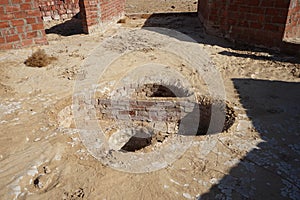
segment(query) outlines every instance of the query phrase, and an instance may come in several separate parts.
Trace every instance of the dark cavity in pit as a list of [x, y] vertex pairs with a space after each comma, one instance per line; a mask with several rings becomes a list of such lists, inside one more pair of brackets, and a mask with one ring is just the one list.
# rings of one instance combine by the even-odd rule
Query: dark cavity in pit
[[147, 138], [143, 138], [132, 136], [134, 137], [131, 137], [129, 141], [120, 149], [122, 150], [132, 152], [134, 152], [142, 149], [150, 145], [151, 145], [151, 141], [152, 139], [151, 137]]
[[136, 92], [137, 92], [138, 96], [153, 97], [187, 97], [191, 95], [191, 93], [189, 90], [172, 85], [168, 85], [152, 84], [146, 84], [139, 88], [138, 88]]
[[[206, 103], [208, 102], [201, 102], [203, 103], [198, 103], [195, 107], [193, 111], [180, 120], [179, 121], [179, 127], [178, 134], [183, 135], [195, 135], [196, 132], [196, 136], [209, 134], [207, 133], [209, 132], [210, 134], [215, 133], [224, 132], [228, 131], [230, 127], [234, 124], [235, 120], [235, 114], [233, 108], [226, 103], [222, 104], [213, 102]], [[220, 119], [224, 119], [224, 123], [223, 126], [221, 130], [215, 130], [220, 128], [222, 127], [215, 128], [217, 129], [212, 128], [212, 130], [209, 130], [210, 126], [214, 126], [214, 123], [219, 123], [217, 122], [213, 122], [212, 119], [212, 112], [214, 106], [214, 108], [216, 113], [214, 114], [219, 115]], [[189, 126], [189, 124], [193, 123], [193, 119], [195, 119], [195, 116], [199, 117], [196, 113], [200, 113], [200, 117], [198, 127], [197, 129], [192, 129], [189, 127], [196, 127], [193, 125]], [[211, 132], [211, 131], [215, 131], [216, 132]]]

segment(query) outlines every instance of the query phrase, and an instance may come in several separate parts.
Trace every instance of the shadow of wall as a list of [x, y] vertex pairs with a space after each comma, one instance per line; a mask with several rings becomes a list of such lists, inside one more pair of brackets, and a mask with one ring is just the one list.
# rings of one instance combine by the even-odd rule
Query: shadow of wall
[[300, 152], [300, 97], [299, 93], [300, 89], [300, 83], [247, 79], [232, 79], [234, 85], [239, 94], [240, 100], [255, 128], [264, 142], [260, 143], [257, 148], [248, 153], [235, 167], [231, 169], [229, 174], [224, 176], [219, 182], [211, 188], [209, 192], [201, 196], [201, 199], [298, 199], [300, 195], [300, 162], [299, 158]]
[[[174, 30], [182, 33], [187, 35], [197, 42], [203, 44], [211, 45], [215, 45], [240, 51], [239, 53], [231, 54], [228, 52], [222, 52], [221, 54], [230, 56], [247, 57], [254, 59], [261, 60], [271, 60], [276, 61], [296, 63], [300, 63], [300, 57], [295, 57], [295, 53], [291, 56], [287, 56], [281, 52], [266, 48], [256, 47], [247, 44], [235, 43], [224, 38], [217, 37], [209, 34], [206, 34], [204, 25], [200, 21], [197, 13], [187, 12], [189, 13], [157, 13], [149, 15], [141, 15], [141, 17], [147, 18], [142, 28], [153, 27], [160, 27]], [[267, 52], [272, 56], [256, 56], [250, 55], [247, 52], [243, 53], [243, 51], [262, 52]], [[178, 38], [176, 39], [182, 40], [182, 38]], [[300, 48], [299, 44], [298, 46], [299, 50]]]

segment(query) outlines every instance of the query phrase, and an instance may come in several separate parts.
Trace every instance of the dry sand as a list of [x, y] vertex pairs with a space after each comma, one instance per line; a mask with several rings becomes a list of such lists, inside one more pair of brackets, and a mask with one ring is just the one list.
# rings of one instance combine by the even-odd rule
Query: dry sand
[[[0, 52], [0, 199], [194, 199], [200, 197], [204, 199], [297, 199], [300, 195], [300, 164], [299, 155], [300, 105], [299, 60], [291, 56], [267, 53], [259, 49], [242, 47], [205, 34], [195, 14], [167, 14], [152, 16], [148, 19], [127, 17], [125, 23], [113, 25], [106, 32], [89, 35], [76, 34], [67, 37], [55, 34], [48, 34], [49, 45], [41, 47], [49, 55], [59, 58], [48, 66], [41, 68], [27, 67], [24, 62], [37, 48], [29, 48]], [[76, 77], [85, 74], [81, 66], [95, 48], [106, 38], [121, 31], [146, 26], [158, 26], [175, 30], [188, 35], [197, 41], [200, 48], [205, 50], [221, 74], [224, 82], [227, 100], [233, 108], [236, 115], [235, 123], [228, 131], [208, 136], [196, 136], [192, 145], [182, 157], [167, 167], [158, 171], [140, 174], [126, 173], [105, 166], [88, 153], [86, 148], [81, 142], [78, 132], [70, 120], [72, 114], [68, 108], [72, 103], [72, 97]], [[152, 12], [154, 7], [134, 4], [128, 1], [127, 10], [133, 12]], [[123, 57], [124, 65], [132, 62], [132, 58]], [[165, 0], [166, 7], [165, 11], [170, 11], [170, 2]], [[179, 9], [182, 4], [177, 2], [174, 7]], [[190, 5], [195, 5], [190, 0]]]

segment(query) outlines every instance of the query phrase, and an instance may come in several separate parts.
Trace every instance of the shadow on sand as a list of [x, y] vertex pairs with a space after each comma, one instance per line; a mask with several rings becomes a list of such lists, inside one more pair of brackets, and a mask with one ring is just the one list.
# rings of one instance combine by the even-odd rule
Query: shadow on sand
[[[236, 166], [231, 169], [229, 174], [224, 176], [217, 184], [212, 187], [208, 193], [202, 195], [199, 199], [299, 199], [300, 195], [300, 92], [300, 83], [292, 82], [246, 79], [232, 79], [233, 83], [239, 95], [241, 103], [246, 111], [247, 115], [252, 121], [254, 127], [264, 142], [259, 143], [257, 148], [249, 152]], [[230, 56], [248, 58], [259, 60], [277, 61], [300, 64], [299, 58], [282, 54], [266, 49], [257, 48], [244, 45], [235, 44], [212, 36], [206, 35], [203, 27], [197, 17], [197, 13], [165, 13], [163, 14], [154, 14], [149, 17], [143, 27], [161, 27], [176, 30], [189, 36], [199, 43], [210, 45], [215, 45], [240, 51], [235, 53], [227, 51], [218, 52], [220, 54]], [[255, 55], [254, 52], [267, 52], [271, 56], [265, 56]]]
[[[172, 29], [187, 35], [193, 39], [197, 42], [203, 44], [212, 45], [216, 45], [222, 47], [242, 51], [233, 55], [233, 53], [225, 51], [219, 54], [230, 56], [235, 56], [254, 59], [261, 60], [282, 61], [280, 62], [300, 63], [300, 59], [293, 56], [283, 54], [276, 51], [264, 48], [259, 48], [247, 45], [235, 43], [228, 41], [223, 38], [220, 38], [206, 34], [203, 26], [200, 21], [197, 13], [190, 12], [182, 13], [159, 13], [151, 14], [147, 19], [142, 28], [153, 27], [161, 27], [169, 29]], [[248, 52], [265, 52], [270, 54], [270, 56], [262, 56], [252, 55]]]
[[231, 169], [229, 174], [222, 178], [220, 182], [212, 187], [208, 193], [202, 195], [200, 199], [291, 199], [299, 199], [300, 195], [300, 161], [299, 157], [300, 153], [300, 83], [262, 80], [246, 79], [232, 79], [234, 85], [239, 94], [240, 100], [249, 117], [252, 121], [253, 125], [263, 140], [258, 146], [258, 148], [251, 151], [239, 162], [239, 164]]
[[67, 20], [64, 22], [60, 24], [54, 26], [50, 28], [45, 30], [46, 34], [55, 34], [63, 36], [70, 36], [80, 34], [84, 34], [83, 30], [82, 21], [80, 16], [79, 13], [77, 14], [69, 20]]

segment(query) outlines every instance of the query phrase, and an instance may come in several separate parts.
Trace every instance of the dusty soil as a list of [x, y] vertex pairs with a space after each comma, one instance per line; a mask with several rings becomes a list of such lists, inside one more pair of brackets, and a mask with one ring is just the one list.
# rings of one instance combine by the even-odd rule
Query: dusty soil
[[138, 1], [134, 0], [127, 0], [125, 8], [125, 12], [128, 13], [155, 13], [176, 12], [196, 12], [197, 10], [197, 0], [142, 0]]
[[[300, 194], [300, 162], [299, 158], [300, 146], [299, 132], [300, 128], [300, 98], [299, 59], [282, 54], [266, 52], [264, 50], [235, 45], [221, 39], [206, 35], [195, 14], [180, 14], [153, 15], [149, 18], [127, 17], [123, 23], [114, 25], [105, 32], [88, 35], [77, 34], [66, 36], [52, 33], [47, 35], [50, 45], [40, 47], [49, 55], [59, 58], [47, 67], [37, 68], [25, 66], [24, 62], [38, 47], [0, 52], [0, 199], [178, 199], [253, 199], [298, 199]], [[104, 40], [122, 31], [157, 26], [182, 32], [197, 41], [198, 48], [206, 51], [220, 73], [224, 82], [226, 97], [236, 116], [235, 122], [227, 132], [194, 137], [192, 145], [180, 158], [165, 168], [158, 171], [138, 174], [119, 171], [104, 165], [90, 154], [81, 141], [78, 130], [72, 120], [72, 112], [70, 108], [76, 78], [84, 79], [85, 73], [84, 62]], [[128, 1], [127, 10], [133, 12], [151, 12], [155, 4], [148, 4], [147, 9], [141, 6], [143, 1]], [[125, 57], [117, 61], [125, 66], [135, 62], [133, 56]], [[162, 11], [170, 11], [171, 2], [165, 0], [166, 8], [161, 4]], [[183, 4], [177, 3], [173, 5], [181, 11], [189, 11], [189, 9], [179, 9]], [[177, 64], [175, 60], [160, 60], [172, 64]], [[58, 26], [61, 32], [65, 26]], [[163, 55], [153, 53], [158, 58]], [[146, 51], [138, 54], [148, 55]], [[142, 3], [136, 7], [137, 2]], [[190, 5], [194, 5], [192, 0]]]

